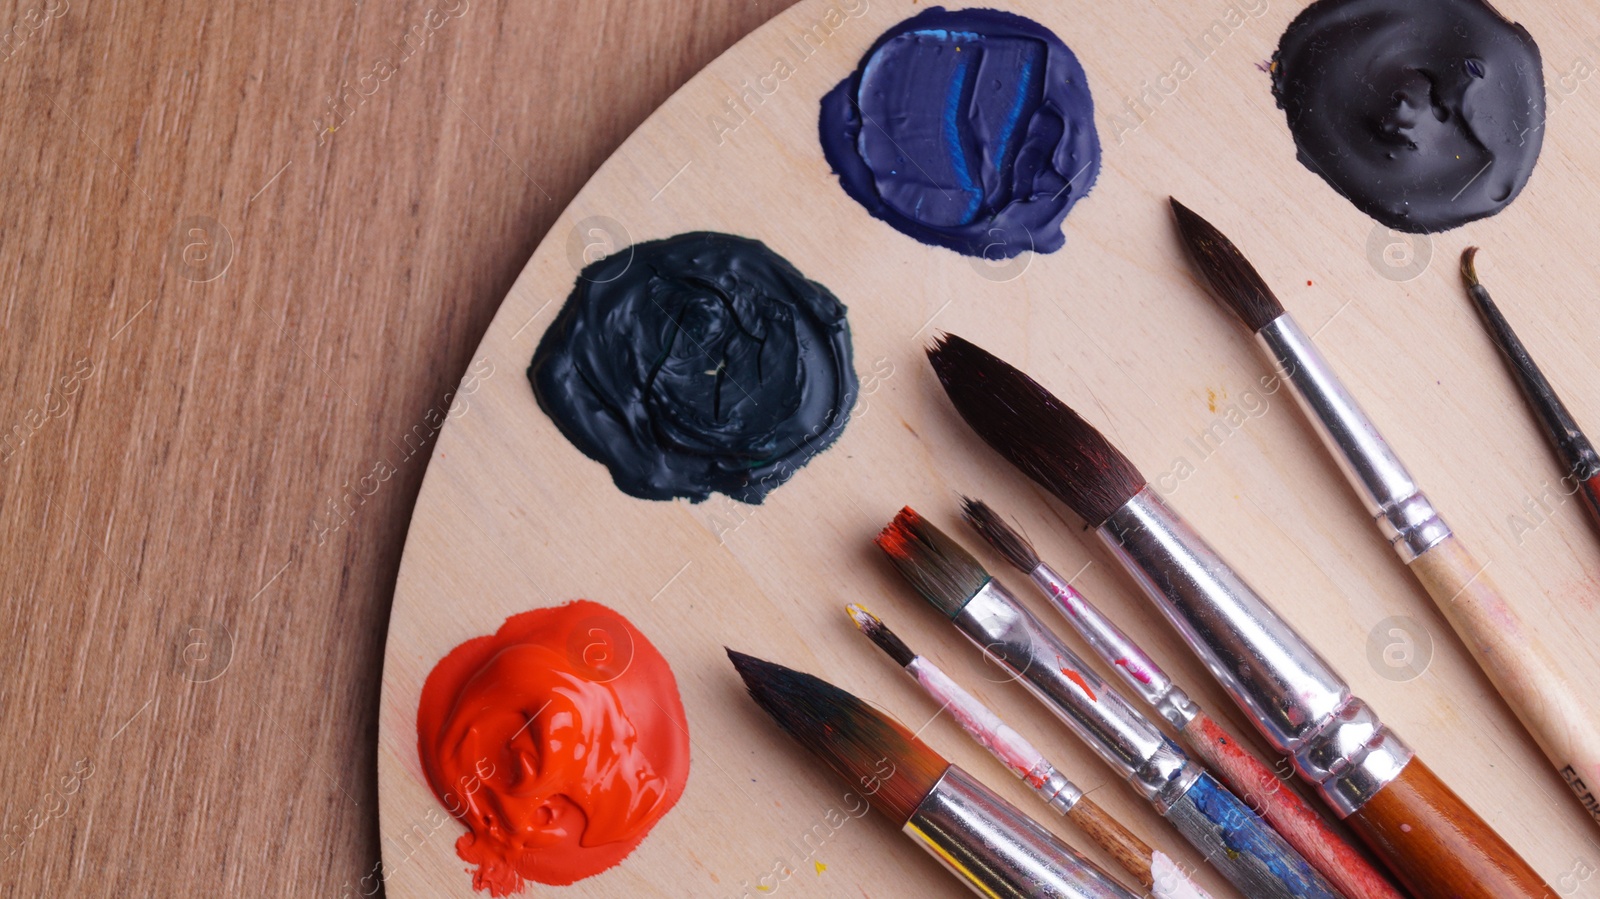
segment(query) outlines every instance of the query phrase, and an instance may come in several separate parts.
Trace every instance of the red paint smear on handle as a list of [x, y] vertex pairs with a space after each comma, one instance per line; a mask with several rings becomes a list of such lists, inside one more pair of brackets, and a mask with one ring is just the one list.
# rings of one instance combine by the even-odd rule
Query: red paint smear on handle
[[661, 654], [620, 614], [598, 603], [581, 600], [560, 607], [535, 610], [509, 617], [495, 634], [463, 642], [438, 663], [425, 682], [417, 716], [419, 757], [433, 794], [469, 829], [456, 843], [457, 855], [474, 866], [473, 887], [500, 897], [521, 890], [526, 880], [562, 886], [607, 870], [628, 855], [681, 796], [689, 771], [689, 742], [685, 715], [672, 672]]
[[1192, 719], [1183, 732], [1195, 753], [1246, 805], [1260, 814], [1280, 835], [1349, 899], [1403, 899], [1394, 886], [1353, 847], [1329, 827], [1325, 820], [1269, 768], [1204, 712]]
[[1097, 701], [1097, 697], [1084, 678], [1077, 672], [1064, 667], [1060, 669], [1062, 674], [1077, 685], [1092, 701]]

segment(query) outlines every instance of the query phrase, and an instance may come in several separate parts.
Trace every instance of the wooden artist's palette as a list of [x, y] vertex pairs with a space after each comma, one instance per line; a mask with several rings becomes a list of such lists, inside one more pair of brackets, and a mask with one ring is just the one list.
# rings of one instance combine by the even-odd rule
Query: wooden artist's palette
[[[794, 872], [766, 892], [815, 896], [961, 895], [963, 889], [876, 815], [830, 827], [847, 787], [781, 734], [745, 695], [722, 650], [725, 644], [817, 674], [874, 701], [1034, 815], [1050, 814], [943, 716], [849, 624], [841, 605], [860, 600], [999, 711], [1153, 845], [1196, 865], [1182, 841], [1082, 746], [906, 590], [869, 540], [906, 503], [979, 550], [955, 517], [958, 493], [978, 495], [1021, 522], [1046, 557], [1119, 620], [1206, 708], [1244, 722], [1078, 520], [1001, 462], [956, 417], [924, 362], [923, 347], [937, 330], [959, 332], [1030, 372], [1101, 427], [1462, 796], [1566, 896], [1600, 895], [1600, 835], [1375, 530], [1288, 397], [1260, 386], [1267, 369], [1248, 337], [1194, 283], [1168, 217], [1169, 192], [1217, 224], [1256, 262], [1511, 600], [1585, 685], [1600, 671], [1600, 541], [1556, 482], [1560, 474], [1461, 289], [1455, 263], [1465, 245], [1481, 244], [1480, 273], [1581, 422], [1600, 429], [1593, 218], [1600, 205], [1600, 84], [1565, 75], [1593, 55], [1593, 20], [1575, 7], [1510, 0], [1496, 4], [1541, 41], [1552, 108], [1542, 159], [1525, 192], [1502, 214], [1429, 239], [1390, 236], [1300, 164], [1261, 67], [1301, 4], [1117, 4], [1024, 0], [1004, 5], [1051, 28], [1079, 55], [1094, 93], [1105, 162], [1096, 187], [1067, 217], [1065, 249], [997, 266], [919, 243], [872, 218], [840, 189], [817, 145], [817, 103], [886, 28], [926, 7], [899, 0], [863, 0], [854, 7], [804, 0], [740, 43], [675, 94], [602, 168], [557, 222], [504, 301], [439, 439], [414, 513], [390, 622], [378, 745], [384, 877], [390, 897], [472, 896], [471, 881], [453, 846], [462, 831], [429, 792], [419, 766], [415, 721], [422, 682], [444, 653], [518, 612], [587, 597], [623, 612], [672, 663], [688, 714], [693, 770], [681, 801], [621, 866], [565, 889], [530, 884], [528, 895], [736, 897], [779, 866]], [[756, 507], [715, 496], [702, 504], [635, 500], [568, 442], [537, 406], [523, 371], [585, 262], [633, 243], [704, 228], [758, 238], [847, 303], [863, 400], [840, 439]], [[827, 39], [731, 130], [727, 101], [764, 78], [802, 30]], [[1109, 870], [1112, 863], [1060, 820], [1051, 825]], [[1199, 879], [1217, 897], [1237, 895], [1204, 867]], [[979, 557], [1033, 600], [986, 549]], [[1193, 72], [1170, 77], [1181, 55]]]

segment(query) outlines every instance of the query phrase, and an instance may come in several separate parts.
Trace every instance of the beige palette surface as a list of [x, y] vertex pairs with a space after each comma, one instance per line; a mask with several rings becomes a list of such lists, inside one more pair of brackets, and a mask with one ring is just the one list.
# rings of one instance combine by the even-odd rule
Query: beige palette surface
[[[1078, 519], [998, 459], [952, 412], [922, 354], [938, 331], [960, 333], [1028, 371], [1099, 426], [1464, 799], [1566, 896], [1600, 896], [1600, 834], [1376, 530], [1247, 335], [1195, 283], [1171, 223], [1165, 197], [1175, 195], [1234, 237], [1320, 346], [1451, 523], [1577, 682], [1600, 688], [1600, 545], [1464, 295], [1456, 267], [1462, 248], [1480, 244], [1479, 272], [1580, 421], [1600, 430], [1593, 220], [1600, 200], [1600, 24], [1578, 5], [1497, 3], [1532, 32], [1543, 50], [1551, 109], [1542, 158], [1525, 192], [1502, 214], [1431, 238], [1392, 234], [1359, 212], [1300, 164], [1263, 67], [1300, 4], [1211, 0], [1183, 4], [1003, 3], [1058, 33], [1086, 68], [1105, 156], [1097, 185], [1067, 218], [1065, 248], [996, 265], [919, 243], [871, 217], [840, 189], [816, 142], [818, 103], [883, 31], [927, 6], [899, 0], [803, 0], [740, 43], [678, 91], [608, 160], [555, 225], [509, 292], [456, 396], [415, 507], [389, 624], [378, 745], [382, 877], [392, 898], [475, 895], [454, 844], [463, 831], [427, 789], [417, 754], [416, 713], [423, 680], [443, 654], [519, 612], [587, 597], [624, 613], [671, 662], [687, 712], [693, 767], [682, 799], [622, 865], [566, 888], [530, 884], [526, 895], [723, 897], [964, 895], [965, 890], [878, 816], [849, 817], [849, 787], [791, 742], [747, 698], [722, 649], [726, 645], [817, 674], [872, 701], [1109, 869], [1112, 861], [1035, 801], [852, 628], [841, 607], [860, 601], [990, 704], [1148, 842], [1192, 866], [1215, 897], [1237, 895], [1091, 753], [903, 586], [870, 540], [907, 503], [965, 542], [1047, 621], [1055, 616], [958, 522], [957, 497], [975, 494], [1018, 520], [1046, 557], [1125, 627], [1204, 707], [1248, 730], [1238, 712]], [[586, 262], [636, 243], [700, 229], [757, 237], [847, 304], [862, 395], [841, 438], [756, 506], [715, 495], [704, 503], [640, 501], [617, 490], [606, 468], [573, 448], [536, 404], [524, 369]]]

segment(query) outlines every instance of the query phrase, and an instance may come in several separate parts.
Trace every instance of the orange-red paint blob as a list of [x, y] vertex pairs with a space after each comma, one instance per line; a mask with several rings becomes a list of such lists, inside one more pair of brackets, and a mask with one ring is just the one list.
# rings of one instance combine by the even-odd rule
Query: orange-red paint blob
[[501, 897], [521, 890], [526, 880], [561, 886], [606, 870], [626, 857], [682, 795], [691, 762], [686, 719], [672, 672], [661, 654], [620, 614], [598, 603], [581, 600], [511, 616], [494, 635], [466, 640], [438, 663], [425, 682], [417, 717], [419, 757], [433, 794], [469, 829], [456, 843], [457, 855], [474, 866], [473, 887]]

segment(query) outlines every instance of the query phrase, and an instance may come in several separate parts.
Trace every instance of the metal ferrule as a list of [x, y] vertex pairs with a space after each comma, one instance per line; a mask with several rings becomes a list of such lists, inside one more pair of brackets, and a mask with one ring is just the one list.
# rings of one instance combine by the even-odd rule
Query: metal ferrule
[[1029, 784], [1038, 783], [1034, 790], [1048, 806], [1059, 814], [1065, 815], [1081, 800], [1084, 794], [1074, 783], [1047, 761], [1041, 760], [1040, 764], [1025, 779]]
[[902, 829], [979, 895], [1001, 899], [1135, 899], [1135, 895], [1117, 884], [1073, 849], [957, 766], [951, 765], [910, 817]]
[[1255, 335], [1277, 365], [1279, 375], [1291, 385], [1292, 393], [1385, 536], [1407, 564], [1452, 533], [1352, 396], [1348, 393], [1326, 360], [1287, 312], [1267, 324]]
[[1084, 598], [1048, 564], [1041, 563], [1029, 574], [1033, 581], [1057, 604], [1064, 607], [1063, 614], [1084, 640], [1121, 678], [1123, 682], [1153, 708], [1161, 717], [1180, 731], [1198, 714], [1199, 708], [1134, 641], [1130, 639], [1094, 605]]
[[1097, 532], [1274, 748], [1292, 758], [1299, 773], [1316, 787], [1343, 818], [1360, 807], [1396, 776], [1412, 755], [1411, 750], [1384, 726], [1317, 653], [1198, 535], [1147, 486], [1109, 517]]
[[1097, 753], [1144, 798], [1163, 813], [1190, 787], [1200, 770], [1163, 736], [1160, 730], [1118, 694], [992, 577], [954, 618], [954, 623], [972, 642], [1009, 671]]

